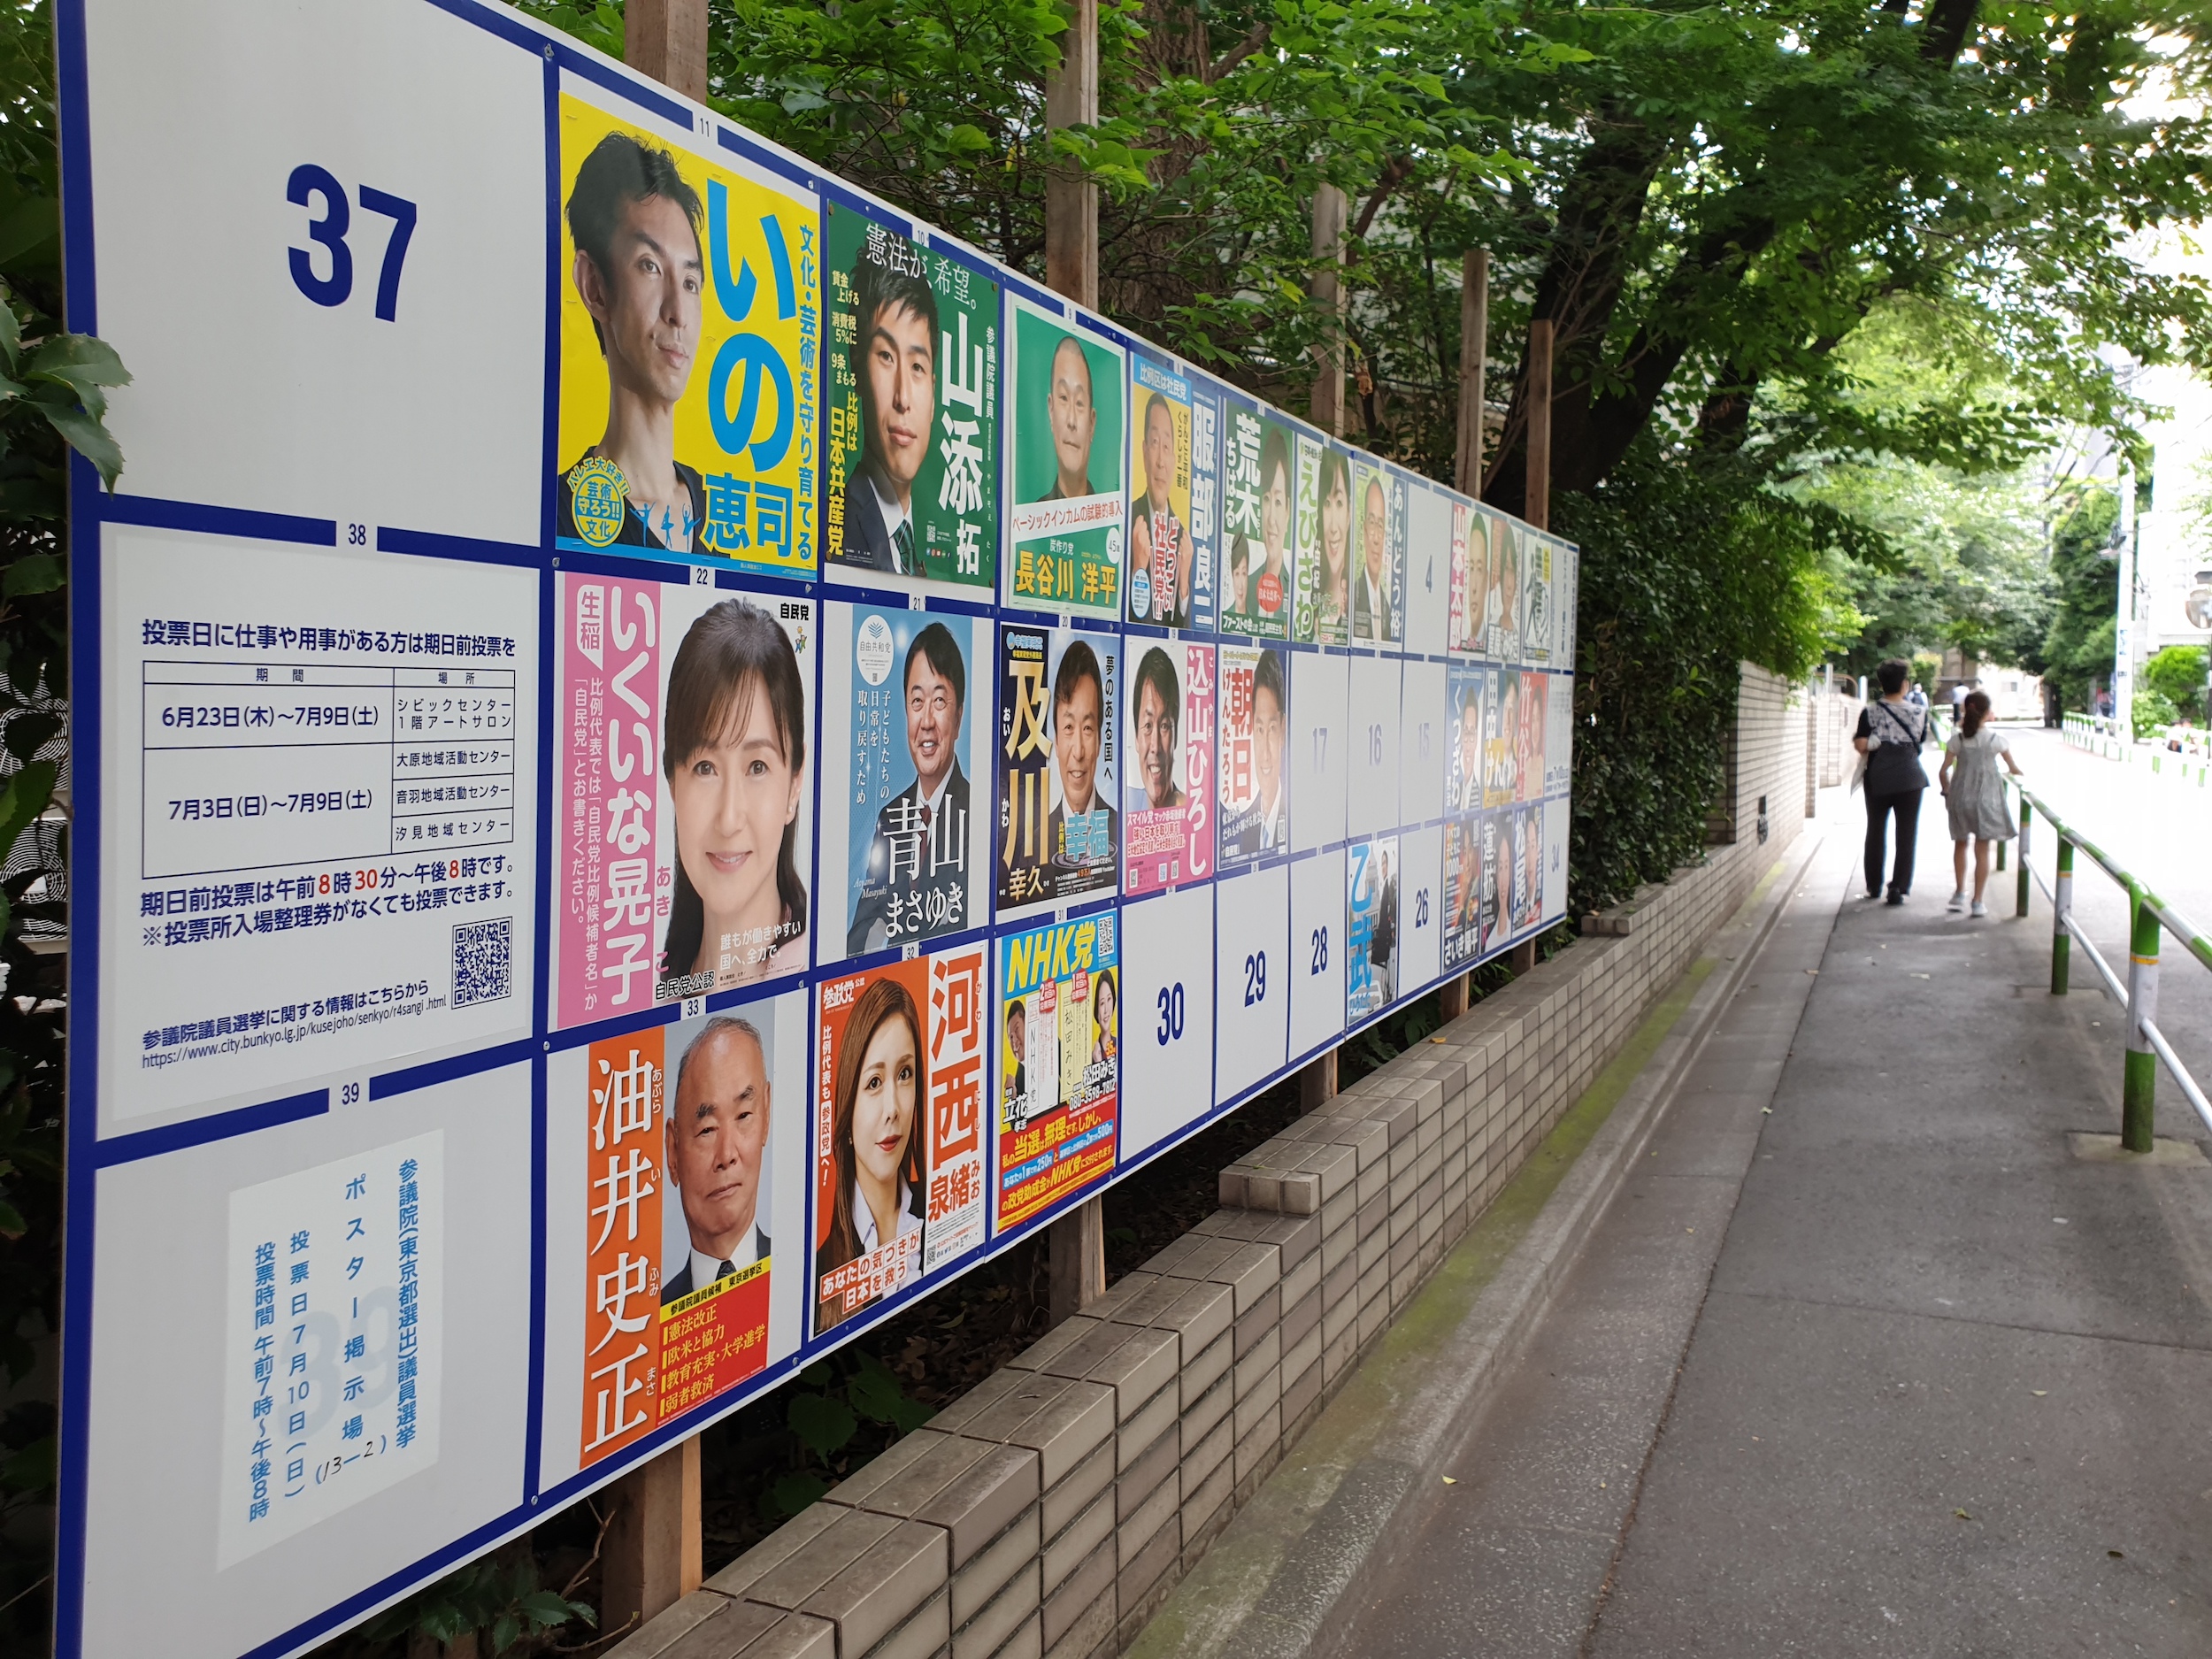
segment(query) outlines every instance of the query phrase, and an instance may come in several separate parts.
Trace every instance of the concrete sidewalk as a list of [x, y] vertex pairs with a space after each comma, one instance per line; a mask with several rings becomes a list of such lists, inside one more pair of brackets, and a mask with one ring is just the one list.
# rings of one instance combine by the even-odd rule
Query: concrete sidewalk
[[[1947, 916], [1948, 854], [1939, 810], [1924, 814], [1917, 897], [1901, 910], [1857, 902], [1858, 803], [1834, 803], [1827, 838], [1525, 1348], [1435, 1444], [1432, 1475], [1403, 1502], [1302, 1640], [1256, 1640], [1271, 1621], [1250, 1617], [1206, 1643], [1153, 1641], [1158, 1650], [1431, 1655], [2212, 1654], [2212, 1170], [2193, 1142], [2167, 1148], [2177, 1161], [2124, 1164], [2081, 1157], [2070, 1134], [2117, 1128], [2118, 1010], [2086, 986], [2062, 1002], [2047, 995], [2048, 911], [2023, 922]], [[2179, 1136], [2194, 1120], [2165, 1084], [2160, 1126]]]

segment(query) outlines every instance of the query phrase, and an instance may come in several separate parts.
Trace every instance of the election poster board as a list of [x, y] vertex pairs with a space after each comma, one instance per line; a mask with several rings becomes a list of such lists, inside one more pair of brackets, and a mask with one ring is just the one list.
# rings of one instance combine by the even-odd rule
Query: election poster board
[[[417, 0], [275, 11], [245, 1], [59, 0], [69, 304], [132, 368], [110, 418], [130, 463], [116, 495], [72, 483], [73, 942], [56, 1637], [63, 1657], [157, 1651], [209, 1659], [303, 1653], [604, 1486], [1287, 1076], [1289, 1068], [1566, 913], [1576, 550], [1318, 432], [525, 16]], [[257, 349], [237, 362], [206, 317], [252, 315]]]
[[1005, 514], [1003, 599], [1013, 607], [1110, 618], [1120, 616], [1127, 540], [1127, 493], [1125, 439], [1126, 355], [1120, 345], [1011, 293], [1007, 299], [1008, 371], [1006, 376]]
[[1121, 1028], [1118, 918], [1110, 913], [1050, 925], [1001, 937], [998, 945], [999, 1098], [993, 1203], [995, 1232], [1017, 1228], [1064, 1205], [1110, 1177], [1115, 1166], [1118, 1121]]
[[562, 864], [556, 959], [557, 1025], [566, 1027], [788, 978], [810, 966], [814, 794], [810, 766], [820, 626], [815, 599], [730, 591], [687, 580], [616, 578], [571, 572], [559, 577]]
[[993, 629], [980, 618], [831, 602], [824, 606], [823, 754], [845, 757], [840, 785], [822, 788], [823, 858], [822, 962], [864, 956], [972, 930], [988, 922], [990, 888]]
[[1114, 892], [1119, 882], [1121, 811], [1118, 805], [1120, 634], [1007, 624], [1000, 626], [996, 754], [998, 815], [995, 832], [997, 911], [1002, 920]]
[[562, 293], [554, 547], [568, 552], [611, 552], [806, 575], [817, 569], [819, 535], [815, 495], [821, 255], [818, 195], [725, 150], [703, 154], [694, 135], [580, 78], [565, 78], [559, 104]]
[[822, 549], [826, 574], [895, 587], [935, 582], [985, 598], [995, 587], [998, 553], [1000, 289], [995, 280], [965, 259], [918, 240], [841, 201], [830, 204], [824, 215], [826, 319]]

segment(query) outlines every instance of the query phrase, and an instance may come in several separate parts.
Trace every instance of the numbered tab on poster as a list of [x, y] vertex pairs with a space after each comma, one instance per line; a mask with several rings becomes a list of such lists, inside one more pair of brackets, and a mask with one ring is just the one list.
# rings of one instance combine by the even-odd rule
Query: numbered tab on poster
[[[990, 694], [994, 634], [989, 622], [964, 616], [831, 603], [825, 605], [824, 645], [827, 695], [823, 711], [824, 752], [845, 757], [849, 786], [823, 790], [823, 962], [914, 945], [984, 925], [989, 917], [989, 847], [993, 818], [988, 772], [995, 708]], [[985, 768], [983, 787], [974, 786], [979, 763]]]
[[644, 580], [565, 572], [559, 576], [556, 834], [562, 861], [557, 881], [554, 1025], [565, 1028], [785, 978], [808, 967], [811, 938], [812, 787], [809, 767], [818, 627], [815, 601], [775, 594], [735, 594], [676, 576]]
[[1410, 652], [1442, 655], [1447, 649], [1454, 604], [1454, 526], [1462, 504], [1439, 487], [1417, 480], [1406, 485], [1403, 643]]
[[1000, 289], [982, 270], [840, 203], [825, 212], [828, 323], [823, 486], [825, 572], [832, 578], [897, 588], [935, 584], [987, 600], [995, 587], [998, 561], [1001, 448], [999, 399]]
[[1298, 805], [1293, 821], [1292, 850], [1304, 852], [1340, 841], [1347, 836], [1347, 783], [1349, 764], [1348, 695], [1348, 657], [1306, 651], [1291, 654], [1292, 714], [1287, 746], [1293, 795]]
[[81, 8], [88, 58], [89, 238], [98, 252], [95, 317], [72, 319], [113, 344], [133, 379], [112, 395], [108, 424], [127, 461], [123, 494], [534, 545], [540, 534], [545, 362], [543, 61], [440, 8], [387, 4], [273, 8], [245, 0], [187, 5], [94, 4]]
[[1003, 602], [1013, 606], [1111, 618], [1120, 616], [1126, 548], [1125, 354], [1121, 347], [1013, 295], [1007, 301], [1006, 495]]
[[1211, 887], [1201, 885], [1126, 905], [1121, 910], [1124, 1001], [1130, 1011], [1125, 1028], [1120, 1139], [1123, 1165], [1200, 1121], [1211, 1110], [1214, 1051], [1214, 902]]
[[994, 1186], [994, 1232], [1003, 1232], [1046, 1214], [1109, 1179], [1116, 1164], [1118, 1133], [1121, 1033], [1118, 912], [1108, 912], [1001, 938], [998, 942], [999, 1099]]
[[1335, 849], [1296, 861], [1290, 867], [1289, 943], [1283, 974], [1288, 997], [1292, 1057], [1336, 1043], [1346, 1025], [1347, 950], [1343, 850]]
[[1294, 967], [1288, 934], [1290, 865], [1278, 864], [1216, 884], [1216, 1021], [1215, 1098], [1217, 1106], [1228, 1106], [1283, 1067], [1287, 1061], [1289, 989]]
[[559, 380], [553, 531], [556, 547], [808, 576], [818, 565], [816, 491], [820, 295], [820, 211], [818, 196], [582, 79], [565, 75], [558, 120], [561, 222]]

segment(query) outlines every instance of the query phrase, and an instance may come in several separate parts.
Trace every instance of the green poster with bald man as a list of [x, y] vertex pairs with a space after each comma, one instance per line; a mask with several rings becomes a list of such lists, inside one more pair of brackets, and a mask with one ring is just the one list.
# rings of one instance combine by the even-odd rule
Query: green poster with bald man
[[1008, 505], [1002, 592], [1006, 603], [1045, 611], [1118, 617], [1127, 538], [1125, 411], [1126, 362], [1123, 349], [1010, 294], [1006, 299], [1010, 345], [1006, 405]]

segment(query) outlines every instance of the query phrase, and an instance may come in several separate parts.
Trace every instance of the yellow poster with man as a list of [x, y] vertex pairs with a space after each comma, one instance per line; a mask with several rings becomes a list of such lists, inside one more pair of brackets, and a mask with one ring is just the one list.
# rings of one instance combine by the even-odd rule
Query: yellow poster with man
[[680, 139], [565, 92], [560, 107], [562, 280], [554, 532], [557, 548], [810, 576], [818, 563], [816, 476], [820, 215], [818, 197], [730, 153], [709, 159]]

